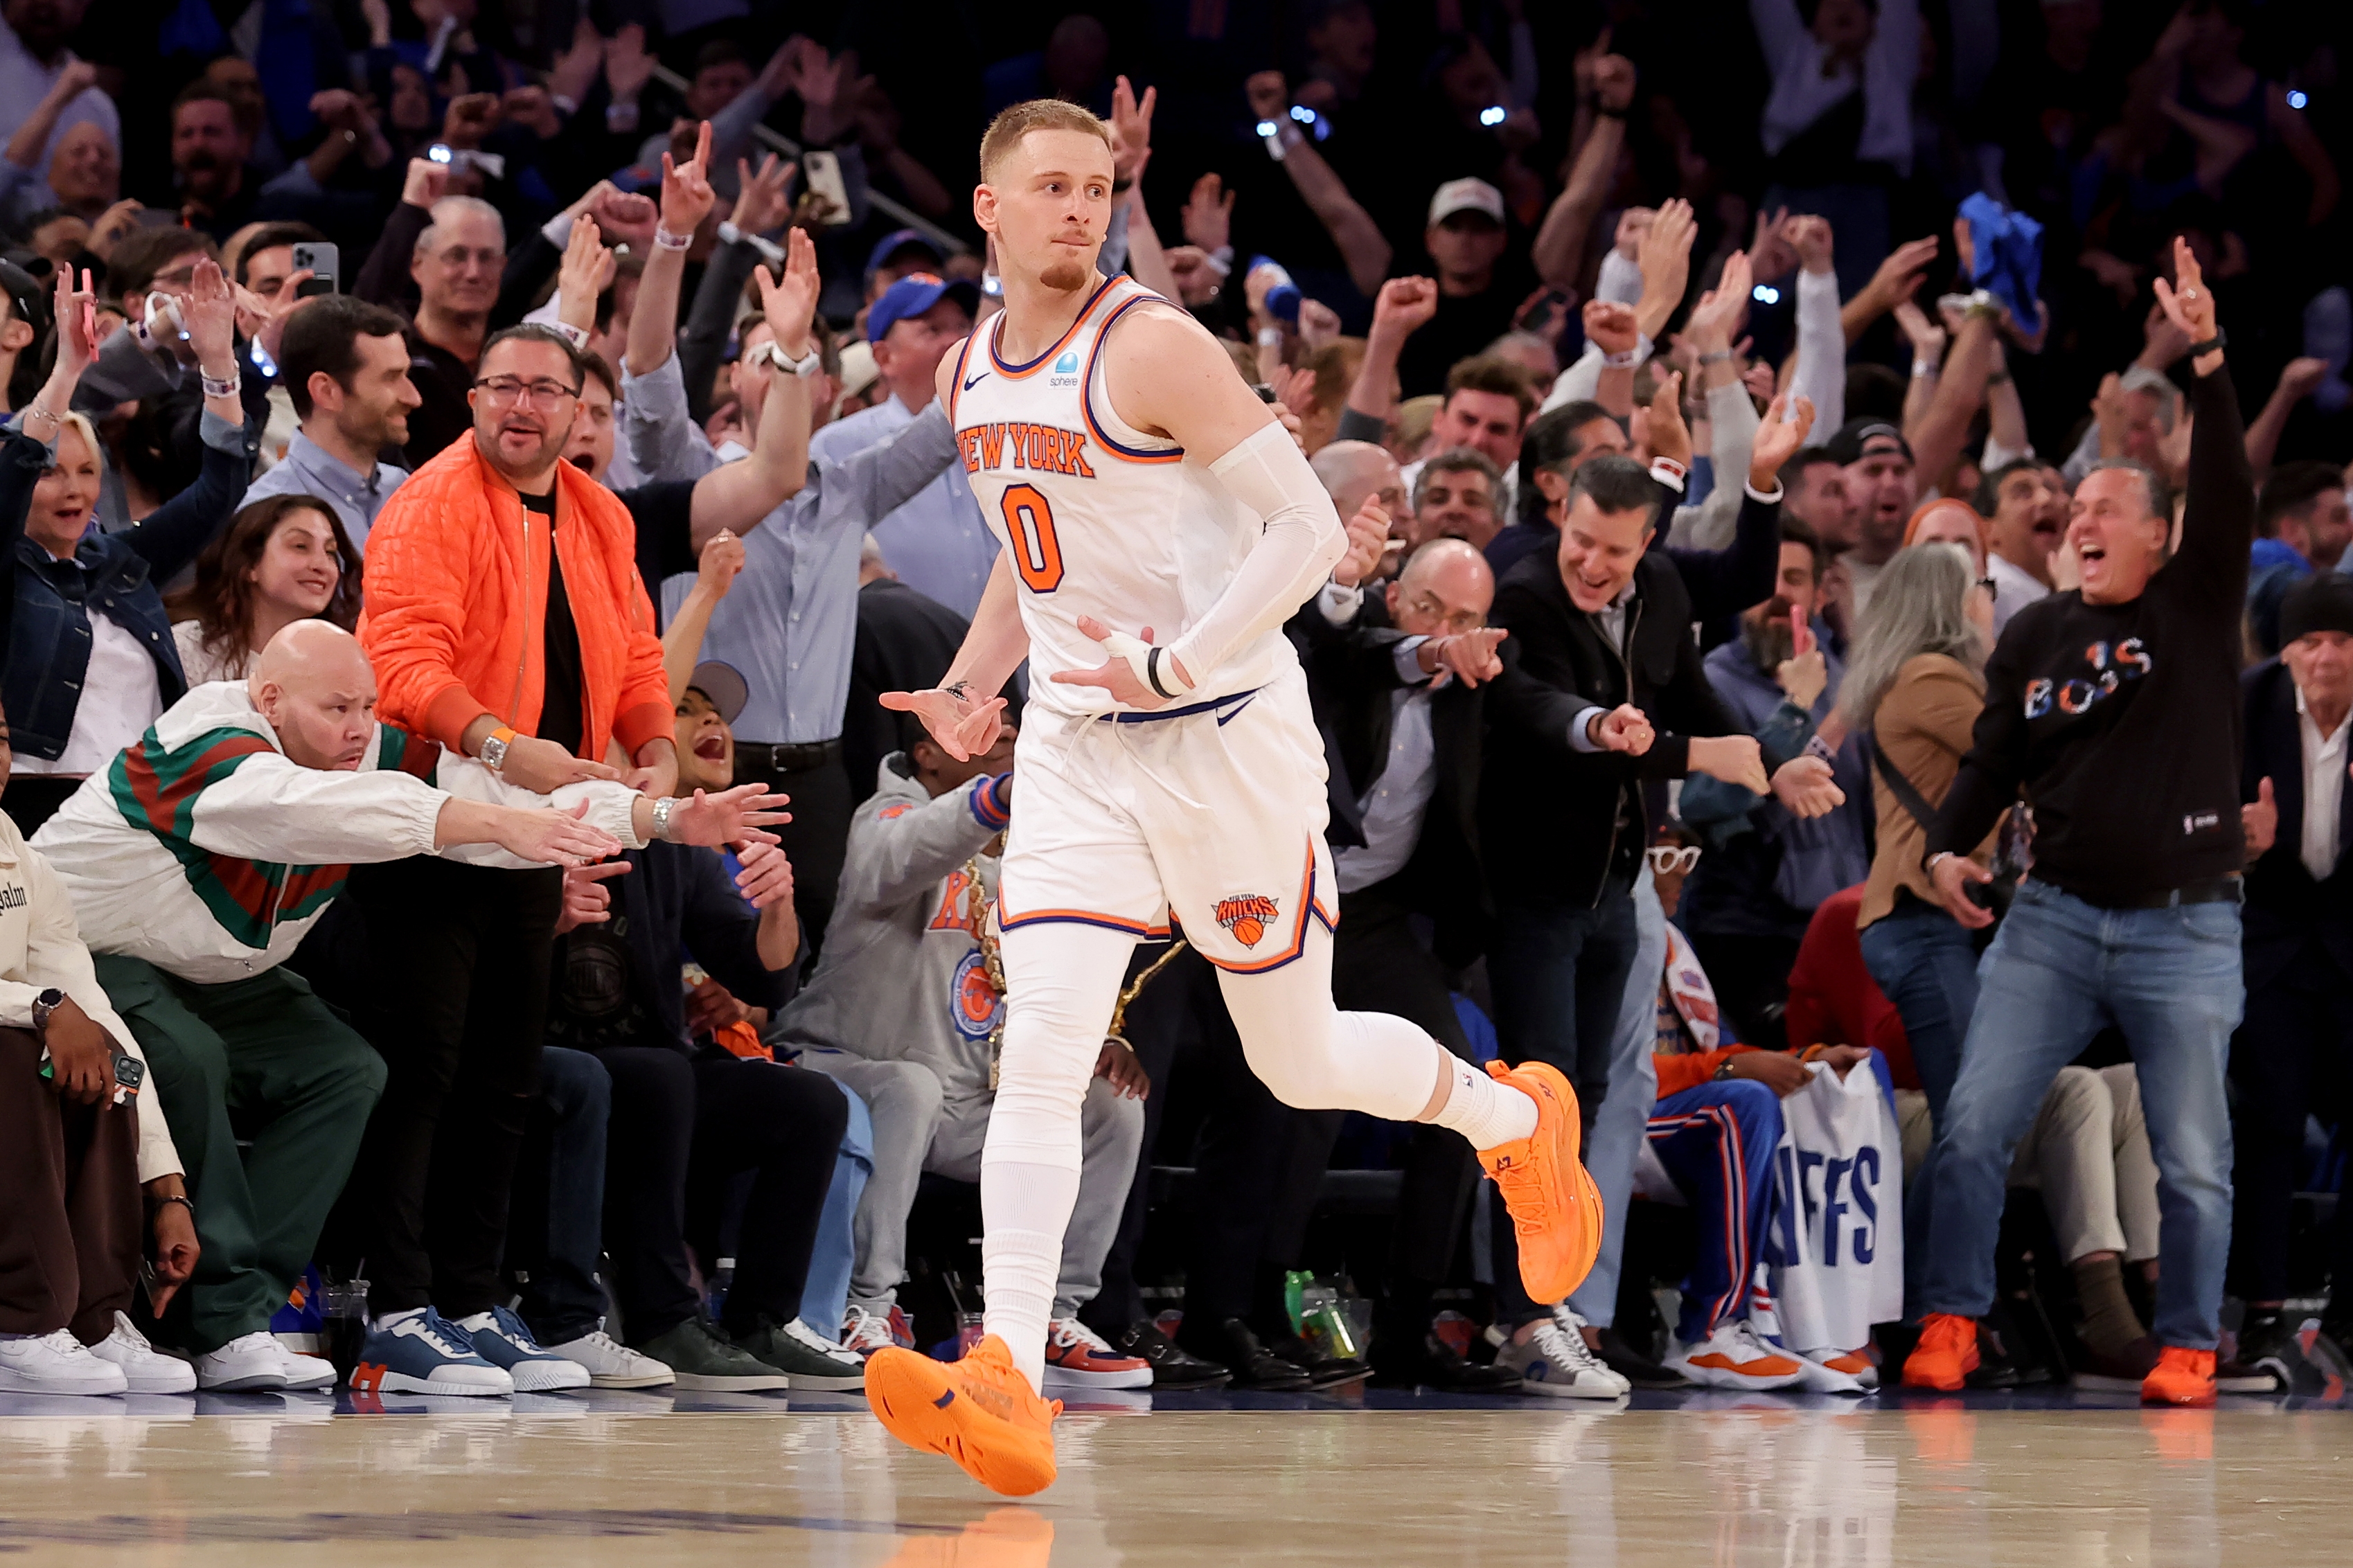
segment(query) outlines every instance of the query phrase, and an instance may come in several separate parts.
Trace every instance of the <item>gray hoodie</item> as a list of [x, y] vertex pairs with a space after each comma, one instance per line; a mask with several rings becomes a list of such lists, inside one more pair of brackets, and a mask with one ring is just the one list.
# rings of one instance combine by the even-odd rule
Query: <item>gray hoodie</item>
[[980, 853], [1008, 825], [1006, 779], [983, 777], [934, 798], [915, 777], [905, 752], [893, 752], [879, 766], [877, 792], [853, 816], [837, 900], [816, 973], [770, 1029], [772, 1045], [828, 1047], [870, 1058], [919, 1061], [939, 1079], [948, 1105], [988, 1097], [989, 1039], [1003, 1003], [986, 975], [966, 867], [977, 867], [985, 919], [996, 899], [998, 860]]

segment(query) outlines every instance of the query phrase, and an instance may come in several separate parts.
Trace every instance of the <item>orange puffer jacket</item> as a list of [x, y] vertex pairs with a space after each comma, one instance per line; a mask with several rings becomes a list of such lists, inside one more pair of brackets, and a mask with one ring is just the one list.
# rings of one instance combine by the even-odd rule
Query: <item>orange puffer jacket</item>
[[[379, 719], [459, 749], [465, 728], [485, 711], [522, 734], [533, 734], [543, 709], [544, 630], [550, 534], [544, 519], [525, 510], [515, 489], [481, 458], [470, 435], [455, 442], [406, 479], [386, 503], [370, 531], [359, 636], [379, 679]], [[582, 757], [603, 762], [609, 736], [633, 756], [649, 741], [672, 737], [674, 723], [651, 605], [635, 566], [634, 521], [621, 500], [568, 463], [557, 463], [557, 551], [580, 647], [585, 684]]]

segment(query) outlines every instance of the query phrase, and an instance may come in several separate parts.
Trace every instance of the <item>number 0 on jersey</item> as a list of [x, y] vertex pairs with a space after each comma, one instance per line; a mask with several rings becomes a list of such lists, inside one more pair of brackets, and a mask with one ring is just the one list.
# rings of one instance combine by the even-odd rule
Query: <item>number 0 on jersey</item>
[[1064, 567], [1050, 507], [1046, 497], [1031, 484], [1016, 484], [1006, 488], [999, 501], [1014, 563], [1022, 583], [1035, 593], [1053, 592], [1062, 581]]

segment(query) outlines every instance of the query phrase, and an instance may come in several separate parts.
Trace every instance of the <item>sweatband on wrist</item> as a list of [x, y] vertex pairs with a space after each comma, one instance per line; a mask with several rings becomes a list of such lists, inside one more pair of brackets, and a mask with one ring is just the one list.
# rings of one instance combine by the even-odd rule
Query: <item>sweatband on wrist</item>
[[664, 227], [658, 226], [655, 235], [655, 244], [661, 249], [675, 251], [684, 251], [692, 245], [692, 234], [681, 236], [675, 234]]

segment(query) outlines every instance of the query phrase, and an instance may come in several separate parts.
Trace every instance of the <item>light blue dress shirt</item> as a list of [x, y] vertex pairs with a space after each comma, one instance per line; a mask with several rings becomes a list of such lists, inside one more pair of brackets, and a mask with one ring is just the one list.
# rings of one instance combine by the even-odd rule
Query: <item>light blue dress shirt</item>
[[[901, 581], [969, 619], [974, 616], [1002, 546], [985, 524], [980, 508], [959, 462], [912, 499], [871, 526], [887, 563]], [[918, 417], [895, 395], [881, 403], [823, 427], [811, 439], [811, 459], [838, 464], [904, 429]]]
[[239, 503], [238, 510], [267, 498], [288, 494], [308, 494], [324, 500], [333, 509], [354, 550], [364, 556], [367, 536], [381, 508], [407, 476], [406, 470], [380, 461], [364, 476], [322, 448], [298, 429], [290, 440], [285, 458], [252, 483]]
[[[713, 614], [699, 658], [726, 662], [744, 677], [748, 699], [732, 726], [741, 741], [768, 744], [823, 742], [840, 735], [855, 646], [860, 547], [871, 521], [928, 489], [960, 456], [943, 408], [935, 405], [889, 438], [838, 461], [811, 460], [805, 487], [744, 535], [745, 565]], [[628, 379], [622, 434], [641, 466], [666, 479], [699, 478], [722, 463], [689, 415], [675, 353], [651, 374]], [[695, 582], [693, 574], [666, 579], [659, 589], [663, 621], [667, 625]]]

